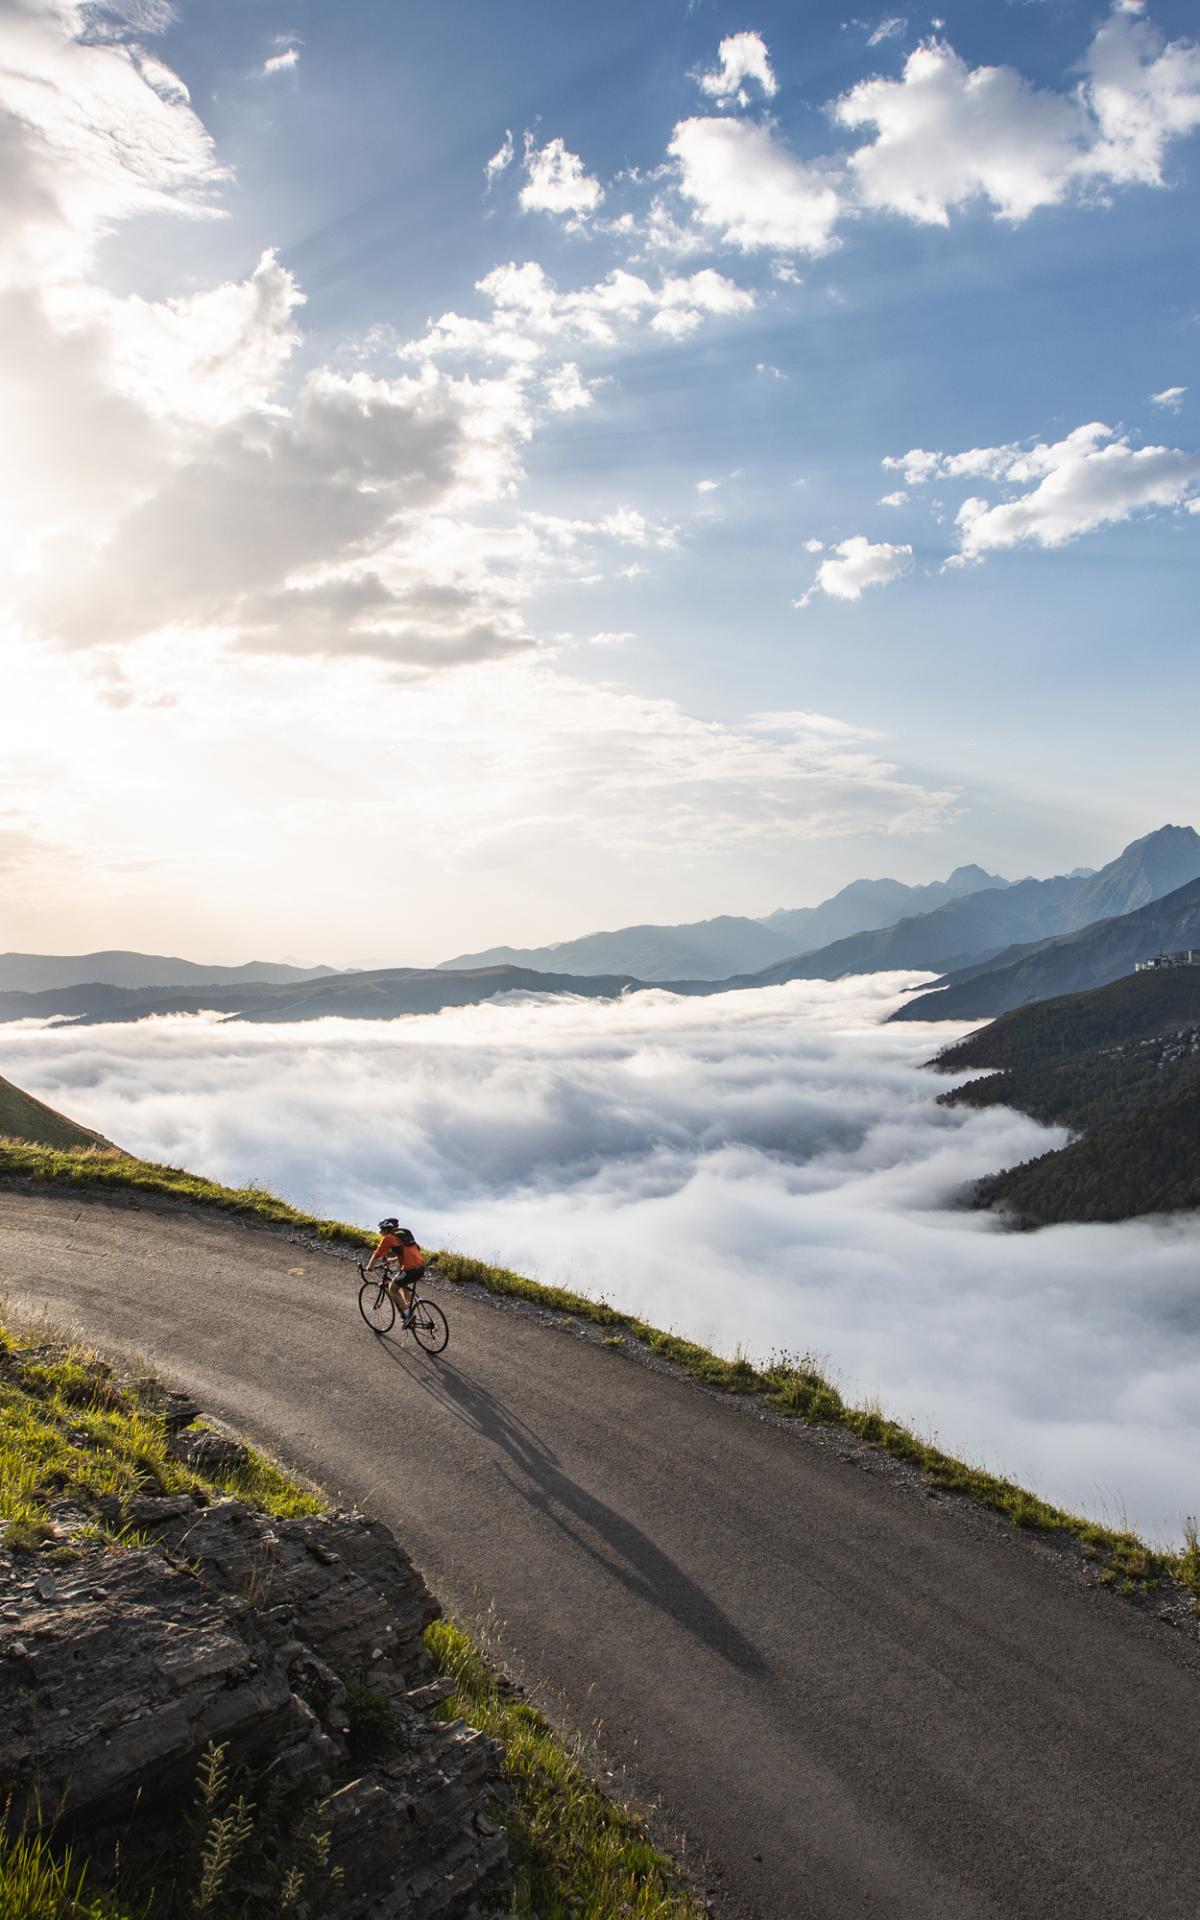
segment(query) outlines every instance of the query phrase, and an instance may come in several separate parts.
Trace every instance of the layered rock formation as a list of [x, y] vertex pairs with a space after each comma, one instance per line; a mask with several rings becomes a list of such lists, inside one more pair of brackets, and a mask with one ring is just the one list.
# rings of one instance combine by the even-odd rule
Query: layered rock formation
[[[440, 1610], [411, 1562], [384, 1526], [349, 1512], [276, 1520], [230, 1498], [200, 1507], [192, 1496], [146, 1496], [125, 1504], [121, 1515], [142, 1543], [122, 1549], [87, 1541], [88, 1514], [64, 1502], [52, 1513], [61, 1540], [74, 1543], [73, 1558], [50, 1572], [44, 1556], [0, 1553], [0, 1799], [13, 1826], [57, 1813], [57, 1831], [99, 1862], [111, 1860], [115, 1835], [146, 1871], [175, 1871], [205, 1750], [224, 1747], [228, 1766], [246, 1769], [256, 1797], [308, 1810], [309, 1825], [328, 1834], [319, 1901], [308, 1911], [336, 1920], [469, 1920], [502, 1904], [511, 1881], [504, 1833], [488, 1811], [499, 1786], [499, 1748], [467, 1725], [430, 1717], [446, 1690], [424, 1646], [423, 1629]], [[180, 1450], [223, 1443], [219, 1436], [179, 1433]], [[194, 1409], [174, 1408], [177, 1425]], [[365, 1764], [363, 1742], [379, 1751]]]

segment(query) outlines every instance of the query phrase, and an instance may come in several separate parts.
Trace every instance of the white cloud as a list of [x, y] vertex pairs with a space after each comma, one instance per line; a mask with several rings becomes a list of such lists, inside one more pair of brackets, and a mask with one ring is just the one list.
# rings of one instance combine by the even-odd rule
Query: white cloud
[[[406, 1195], [421, 1197], [413, 1227], [428, 1245], [448, 1245], [596, 1295], [728, 1353], [749, 1340], [753, 1359], [779, 1349], [822, 1354], [852, 1401], [876, 1396], [888, 1413], [1065, 1506], [1176, 1541], [1194, 1501], [1200, 1401], [1200, 1338], [1191, 1312], [1199, 1241], [1194, 1217], [1015, 1234], [955, 1205], [973, 1178], [1041, 1152], [1063, 1137], [1009, 1110], [938, 1107], [939, 1080], [918, 1065], [954, 1029], [878, 1025], [913, 976], [890, 975], [690, 1000], [655, 991], [613, 1003], [554, 1001], [476, 1007], [407, 1020], [268, 1027], [186, 1021], [3, 1033], [12, 1078], [136, 1151], [240, 1184], [255, 1178], [315, 1212], [371, 1222]], [[636, 1247], [637, 1260], [613, 1260], [613, 1247]]]
[[755, 371], [760, 375], [772, 378], [781, 381], [786, 381], [789, 376], [781, 369], [772, 363], [759, 361], [755, 365]]
[[296, 70], [299, 63], [300, 55], [299, 47], [295, 44], [290, 44], [277, 54], [270, 56], [264, 61], [261, 71], [262, 77], [270, 77]]
[[804, 551], [813, 554], [823, 552], [825, 543], [815, 537], [810, 537], [801, 544]]
[[875, 128], [875, 140], [851, 153], [848, 163], [863, 204], [925, 222], [948, 224], [950, 211], [978, 197], [990, 201], [1000, 215], [1017, 220], [1063, 197], [1082, 149], [1087, 122], [1078, 101], [1034, 88], [1009, 68], [970, 68], [948, 44], [931, 40], [909, 54], [900, 79], [875, 78], [862, 82], [834, 104], [834, 119], [845, 128]]
[[1008, 473], [1014, 461], [1021, 457], [1022, 449], [1016, 442], [999, 446], [973, 449], [951, 455], [915, 447], [901, 456], [886, 456], [881, 463], [885, 469], [902, 471], [908, 487], [919, 487], [935, 479], [992, 478], [1000, 477]]
[[668, 149], [679, 168], [679, 190], [692, 203], [697, 220], [743, 251], [763, 249], [821, 255], [835, 244], [833, 231], [841, 211], [840, 197], [828, 175], [797, 159], [780, 142], [770, 127], [739, 119], [699, 117], [677, 123]]
[[[8, 0], [0, 15], [0, 146], [5, 187], [0, 203], [0, 285], [34, 285], [78, 277], [90, 265], [97, 242], [120, 222], [137, 213], [169, 211], [197, 216], [213, 214], [212, 191], [227, 178], [215, 157], [212, 139], [190, 106], [187, 90], [179, 78], [137, 43], [118, 36], [88, 38], [85, 14], [66, 0], [42, 0], [34, 7]], [[155, 15], [141, 19], [140, 31], [153, 29]]]
[[794, 604], [799, 607], [807, 606], [817, 592], [846, 601], [857, 602], [867, 588], [888, 583], [910, 567], [912, 555], [912, 546], [884, 542], [872, 543], [864, 535], [855, 535], [834, 545], [830, 557], [820, 563], [810, 589]]
[[1150, 396], [1152, 403], [1159, 407], [1175, 413], [1179, 412], [1188, 388], [1184, 386], [1172, 386]]
[[882, 496], [879, 501], [880, 505], [892, 508], [900, 508], [909, 501], [909, 493], [902, 488]]
[[268, 250], [248, 279], [191, 295], [151, 303], [134, 294], [115, 299], [92, 285], [52, 293], [46, 303], [62, 335], [78, 332], [94, 340], [116, 391], [138, 403], [153, 417], [172, 417], [215, 427], [273, 402], [281, 372], [302, 337], [293, 316], [305, 299], [291, 273]]
[[648, 323], [652, 331], [678, 339], [696, 330], [705, 315], [728, 318], [754, 309], [755, 294], [710, 267], [688, 275], [665, 275], [656, 284], [623, 268], [615, 268], [603, 281], [562, 293], [537, 261], [499, 265], [476, 284], [493, 308], [489, 319], [475, 319], [451, 312], [441, 315], [424, 337], [401, 348], [405, 357], [428, 360], [444, 357], [473, 356], [531, 363], [566, 341], [607, 349], [638, 326]]
[[695, 491], [702, 494], [707, 494], [715, 491], [719, 489], [721, 482], [711, 479], [703, 479], [695, 483]]
[[568, 412], [590, 407], [593, 403], [594, 396], [590, 388], [581, 376], [578, 365], [573, 362], [566, 362], [549, 374], [543, 384], [547, 403], [552, 410], [558, 412]]
[[719, 43], [717, 68], [697, 75], [700, 90], [722, 106], [748, 104], [747, 82], [753, 82], [765, 98], [773, 98], [778, 89], [765, 42], [757, 32], [743, 31], [727, 37]]
[[567, 149], [562, 138], [554, 138], [539, 148], [531, 135], [526, 133], [524, 163], [527, 179], [519, 194], [519, 204], [527, 211], [540, 211], [552, 214], [583, 216], [592, 213], [604, 198], [603, 188], [595, 178], [588, 174], [580, 157]]
[[511, 165], [514, 155], [514, 145], [512, 130], [507, 128], [504, 137], [499, 147], [486, 162], [484, 167], [485, 181], [485, 189], [489, 192], [496, 179]]
[[900, 79], [866, 79], [832, 105], [834, 122], [849, 129], [872, 128], [875, 138], [847, 156], [862, 204], [924, 222], [946, 225], [953, 210], [982, 199], [1001, 217], [1015, 222], [1088, 186], [1135, 183], [1162, 185], [1166, 146], [1200, 124], [1200, 49], [1192, 42], [1165, 43], [1148, 22], [1117, 9], [1101, 27], [1084, 59], [1084, 81], [1069, 94], [1035, 87], [1010, 67], [969, 67], [949, 44], [933, 37], [909, 54]]
[[979, 451], [1008, 455], [1004, 474], [1010, 487], [1027, 487], [1018, 496], [994, 505], [978, 497], [966, 500], [956, 515], [963, 558], [976, 559], [988, 550], [1030, 543], [1053, 549], [1103, 525], [1123, 522], [1142, 510], [1180, 506], [1200, 485], [1200, 454], [1159, 446], [1132, 447], [1128, 437], [1098, 422], [1075, 429], [1056, 444], [1042, 443], [1012, 458], [1009, 449]]
[[880, 20], [874, 27], [868, 36], [867, 45], [872, 47], [903, 34], [907, 30], [908, 22], [907, 17], [889, 16]]
[[622, 543], [642, 548], [654, 547], [672, 551], [678, 544], [678, 528], [666, 523], [654, 522], [641, 512], [628, 506], [621, 506], [598, 522], [599, 529]]
[[590, 636], [590, 644], [596, 646], [621, 646], [634, 640], [638, 637], [635, 632], [627, 630], [616, 631], [607, 630], [594, 633]]

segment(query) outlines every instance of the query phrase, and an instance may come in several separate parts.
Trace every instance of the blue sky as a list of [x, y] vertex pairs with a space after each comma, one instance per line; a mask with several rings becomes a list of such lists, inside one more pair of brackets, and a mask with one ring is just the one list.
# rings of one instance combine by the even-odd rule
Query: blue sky
[[14, 156], [12, 314], [0, 375], [21, 391], [27, 435], [0, 480], [10, 506], [4, 629], [22, 692], [9, 713], [0, 870], [13, 946], [165, 945], [237, 959], [245, 946], [344, 960], [432, 960], [465, 945], [567, 936], [603, 924], [800, 904], [865, 871], [924, 880], [969, 857], [1013, 874], [1102, 861], [1136, 833], [1193, 815], [1200, 292], [1196, 263], [1200, 60], [1184, 5], [983, 0], [919, 14], [715, 5], [324, 5], [138, 0], [110, 9], [0, 0], [1, 107]]

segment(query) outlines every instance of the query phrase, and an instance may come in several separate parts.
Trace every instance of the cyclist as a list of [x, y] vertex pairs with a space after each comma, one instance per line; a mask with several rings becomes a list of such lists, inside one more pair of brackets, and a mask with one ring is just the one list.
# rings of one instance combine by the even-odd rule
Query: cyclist
[[389, 1275], [387, 1283], [388, 1292], [401, 1310], [401, 1324], [406, 1327], [411, 1316], [416, 1285], [426, 1272], [426, 1259], [411, 1230], [400, 1226], [396, 1218], [388, 1217], [377, 1223], [381, 1237], [363, 1272], [369, 1272], [378, 1265], [386, 1265]]

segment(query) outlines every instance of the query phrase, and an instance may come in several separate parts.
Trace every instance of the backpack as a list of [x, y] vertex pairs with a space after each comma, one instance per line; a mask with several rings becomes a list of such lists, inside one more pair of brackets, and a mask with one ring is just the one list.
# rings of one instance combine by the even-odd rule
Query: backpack
[[402, 1227], [398, 1231], [396, 1237], [400, 1246], [405, 1248], [417, 1246], [417, 1242], [411, 1230], [406, 1227]]

